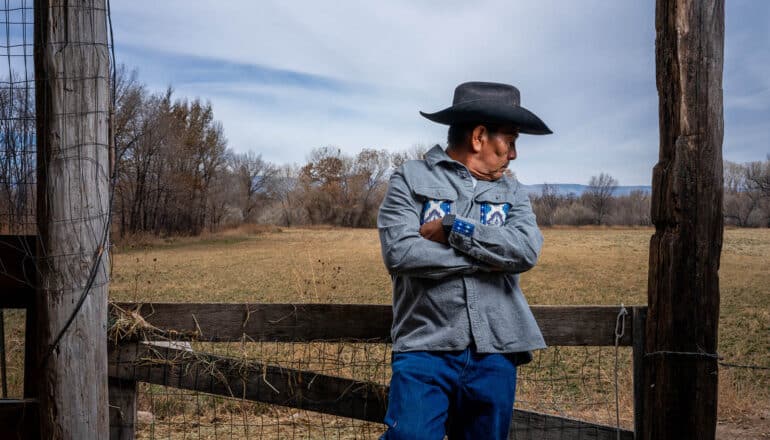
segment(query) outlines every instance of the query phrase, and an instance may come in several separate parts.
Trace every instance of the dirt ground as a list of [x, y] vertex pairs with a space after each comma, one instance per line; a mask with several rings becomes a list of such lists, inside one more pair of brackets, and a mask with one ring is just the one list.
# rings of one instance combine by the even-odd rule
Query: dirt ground
[[739, 421], [723, 420], [718, 421], [717, 428], [717, 439], [722, 440], [743, 440], [770, 439], [770, 411], [765, 410], [747, 417]]

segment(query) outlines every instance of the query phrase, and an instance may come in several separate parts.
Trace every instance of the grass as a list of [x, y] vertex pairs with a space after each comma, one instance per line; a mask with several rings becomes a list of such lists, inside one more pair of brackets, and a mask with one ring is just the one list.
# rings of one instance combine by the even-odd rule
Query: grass
[[389, 301], [390, 280], [381, 261], [376, 232], [363, 230], [305, 230], [289, 229], [282, 232], [253, 235], [242, 241], [231, 237], [232, 244], [221, 245], [192, 241], [181, 244], [152, 246], [140, 248], [117, 249], [113, 257], [113, 278], [111, 288], [111, 299], [120, 301], [191, 302], [199, 301], [222, 302], [280, 302], [381, 303]]
[[[256, 234], [239, 233], [169, 245], [161, 243], [133, 249], [117, 248], [113, 258], [112, 299], [117, 301], [162, 302], [311, 302], [334, 303], [390, 303], [390, 279], [382, 263], [376, 230], [358, 229], [287, 229]], [[650, 228], [554, 228], [544, 230], [545, 244], [538, 266], [522, 276], [522, 288], [531, 304], [645, 304]], [[725, 233], [720, 273], [721, 284], [720, 353], [727, 362], [767, 366], [770, 362], [770, 253], [770, 229], [727, 229]], [[741, 391], [733, 398], [725, 391], [725, 400], [741, 413], [755, 405], [741, 405], [739, 395], [748, 396], [749, 401], [769, 401], [770, 376], [761, 370], [723, 369], [722, 384]], [[734, 415], [729, 408], [723, 408], [724, 414]]]
[[[112, 300], [189, 302], [202, 300], [229, 302], [281, 302], [390, 303], [390, 278], [382, 263], [376, 231], [349, 229], [320, 230], [312, 229], [289, 229], [281, 232], [170, 243], [118, 248], [113, 256]], [[545, 231], [546, 243], [539, 264], [522, 278], [523, 289], [532, 304], [642, 304], [646, 302], [647, 250], [651, 229], [550, 229]]]
[[[260, 228], [229, 231], [196, 239], [159, 240], [146, 238], [116, 245], [112, 257], [111, 300], [145, 302], [391, 303], [390, 280], [381, 259], [376, 230], [319, 228], [297, 229]], [[545, 245], [538, 266], [522, 276], [522, 289], [531, 304], [645, 304], [650, 228], [545, 228]], [[729, 229], [725, 231], [720, 273], [721, 297], [719, 351], [727, 363], [770, 366], [770, 229]], [[568, 408], [572, 413], [607, 422], [614, 418], [613, 369], [613, 348], [581, 348], [559, 347], [542, 352], [533, 364], [523, 370], [519, 400], [536, 408]], [[720, 422], [739, 424], [770, 417], [770, 373], [766, 370], [720, 368]], [[277, 363], [302, 367], [325, 366], [354, 355], [343, 354], [348, 348], [330, 344], [316, 353], [314, 348], [282, 348], [263, 345], [256, 350], [245, 350], [222, 343], [219, 349], [245, 356], [271, 355]], [[628, 351], [621, 351], [620, 378], [623, 425], [630, 425], [630, 364]], [[177, 402], [165, 400], [158, 394], [156, 403], [169, 425], [197, 420], [194, 416], [175, 415]], [[367, 373], [365, 362], [376, 358], [375, 369], [388, 360], [380, 348], [365, 356], [356, 376]], [[301, 417], [274, 407], [261, 420], [279, 420]], [[213, 419], [220, 417], [226, 403], [205, 406]], [[239, 413], [227, 415], [248, 424], [251, 419]], [[316, 361], [300, 358], [311, 351]], [[569, 377], [575, 380], [552, 381], [552, 377]], [[340, 376], [350, 372], [338, 365]], [[8, 337], [18, 337], [12, 328]]]

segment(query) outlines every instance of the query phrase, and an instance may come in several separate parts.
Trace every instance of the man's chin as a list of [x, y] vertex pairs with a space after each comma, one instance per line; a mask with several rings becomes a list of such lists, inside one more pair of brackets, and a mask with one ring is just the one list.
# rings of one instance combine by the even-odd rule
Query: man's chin
[[500, 179], [501, 178], [505, 175], [505, 170], [501, 170], [496, 172], [488, 179], [491, 181], [495, 181]]

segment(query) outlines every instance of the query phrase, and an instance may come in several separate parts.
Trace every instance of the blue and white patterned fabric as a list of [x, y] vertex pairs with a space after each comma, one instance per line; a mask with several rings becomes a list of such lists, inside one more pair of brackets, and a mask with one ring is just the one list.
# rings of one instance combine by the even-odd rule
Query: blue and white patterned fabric
[[452, 226], [452, 230], [463, 235], [467, 237], [472, 237], [475, 227], [473, 224], [456, 218]]
[[496, 204], [492, 203], [482, 203], [480, 207], [480, 220], [481, 224], [493, 226], [502, 226], [505, 222], [511, 205], [507, 203]]
[[[524, 363], [532, 359], [529, 351], [544, 348], [546, 344], [519, 285], [519, 274], [532, 268], [537, 261], [543, 241], [527, 193], [514, 178], [505, 176], [495, 181], [478, 181], [474, 189], [464, 170], [438, 145], [427, 153], [424, 160], [407, 161], [392, 173], [386, 195], [380, 208], [377, 222], [384, 264], [392, 278], [393, 294], [393, 324], [391, 328], [392, 349], [393, 353], [425, 351], [461, 351], [473, 345], [478, 353], [521, 353], [527, 356], [516, 363]], [[445, 245], [426, 239], [419, 234], [419, 224], [424, 220], [437, 218], [444, 214], [456, 216]], [[499, 205], [496, 209], [486, 208], [485, 225], [481, 220], [481, 207], [483, 203]], [[500, 226], [488, 225], [500, 222]]]
[[429, 200], [425, 202], [424, 201], [421, 218], [421, 225], [437, 219], [440, 219], [451, 213], [451, 201], [433, 200]]

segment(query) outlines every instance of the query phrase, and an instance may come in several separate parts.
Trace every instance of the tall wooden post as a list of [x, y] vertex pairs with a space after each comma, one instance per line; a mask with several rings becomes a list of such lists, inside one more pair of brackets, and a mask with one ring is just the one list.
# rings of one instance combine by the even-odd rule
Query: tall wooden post
[[[104, 0], [35, 0], [35, 76], [37, 123], [38, 240], [37, 345], [37, 389], [40, 402], [41, 439], [108, 439], [107, 322], [108, 258], [106, 237], [109, 226], [109, 121], [110, 99], [106, 12]], [[79, 310], [78, 305], [84, 292], [88, 292]]]
[[719, 291], [718, 276], [723, 228], [722, 205], [723, 193], [722, 164], [723, 118], [722, 83], [724, 34], [724, 0], [656, 0], [656, 60], [660, 126], [660, 156], [653, 173], [652, 218], [656, 231], [651, 240], [648, 291], [649, 306], [646, 329], [644, 439], [706, 440], [715, 438], [716, 424], [718, 367], [716, 358], [719, 309]]

